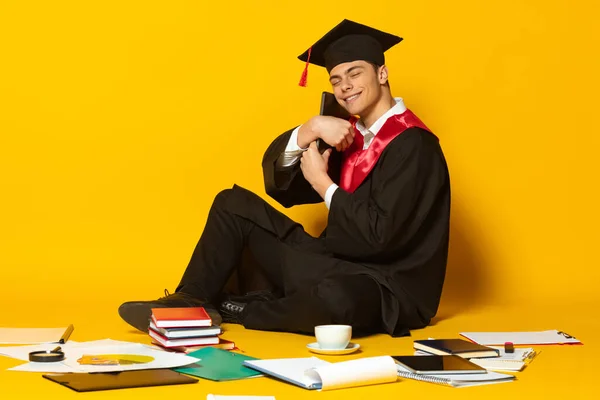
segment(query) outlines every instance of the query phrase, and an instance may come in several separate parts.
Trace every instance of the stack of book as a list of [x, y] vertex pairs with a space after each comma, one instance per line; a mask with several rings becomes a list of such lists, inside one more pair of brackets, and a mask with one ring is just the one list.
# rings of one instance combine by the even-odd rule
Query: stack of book
[[154, 343], [166, 349], [176, 351], [180, 351], [188, 353], [197, 349], [210, 346], [225, 349], [231, 349], [235, 348], [235, 343], [218, 338], [222, 331], [220, 326], [212, 324], [212, 320], [206, 311], [203, 307], [187, 307], [185, 308], [153, 308], [149, 329], [149, 334]]

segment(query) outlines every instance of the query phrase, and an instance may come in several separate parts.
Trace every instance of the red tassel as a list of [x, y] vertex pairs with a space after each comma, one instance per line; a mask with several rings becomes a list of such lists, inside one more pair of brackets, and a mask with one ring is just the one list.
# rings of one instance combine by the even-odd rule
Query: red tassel
[[308, 64], [304, 69], [298, 86], [305, 87], [307, 86], [307, 84], [308, 66]]
[[299, 84], [299, 86], [304, 87], [308, 86], [307, 85], [308, 70], [310, 59], [312, 48], [313, 47], [309, 48], [308, 53], [307, 59]]

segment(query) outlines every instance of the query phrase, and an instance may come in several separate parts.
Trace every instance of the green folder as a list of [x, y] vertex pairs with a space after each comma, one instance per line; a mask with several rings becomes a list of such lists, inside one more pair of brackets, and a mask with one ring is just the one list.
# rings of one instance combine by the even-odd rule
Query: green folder
[[246, 360], [256, 360], [256, 358], [225, 350], [208, 347], [188, 354], [189, 356], [200, 359], [197, 363], [191, 364], [187, 366], [174, 369], [175, 371], [189, 375], [216, 381], [234, 380], [248, 378], [263, 375], [259, 372], [241, 364]]

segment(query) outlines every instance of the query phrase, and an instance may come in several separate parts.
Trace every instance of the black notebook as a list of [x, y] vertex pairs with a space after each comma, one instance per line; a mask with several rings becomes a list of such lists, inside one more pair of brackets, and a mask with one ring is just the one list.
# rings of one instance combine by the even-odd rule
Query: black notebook
[[498, 350], [496, 349], [459, 339], [432, 339], [428, 340], [418, 340], [414, 341], [414, 349], [421, 350], [432, 354], [441, 355], [455, 355], [466, 358], [496, 357], [500, 355]]
[[350, 119], [351, 115], [348, 111], [339, 104], [336, 99], [334, 94], [327, 92], [322, 92], [321, 102], [320, 107], [320, 115], [325, 116], [330, 116], [347, 120]]
[[[347, 120], [349, 120], [351, 116], [346, 109], [343, 108], [337, 101], [335, 97], [332, 93], [326, 92], [322, 92], [321, 102], [320, 107], [320, 116], [330, 116]], [[320, 139], [319, 139], [317, 143], [320, 153], [323, 153], [327, 149], [333, 147], [328, 144]]]
[[199, 380], [168, 369], [155, 369], [153, 370], [140, 370], [104, 373], [76, 373], [54, 374], [44, 374], [43, 377], [79, 392], [84, 392], [117, 389], [140, 387], [169, 385], [195, 383]]

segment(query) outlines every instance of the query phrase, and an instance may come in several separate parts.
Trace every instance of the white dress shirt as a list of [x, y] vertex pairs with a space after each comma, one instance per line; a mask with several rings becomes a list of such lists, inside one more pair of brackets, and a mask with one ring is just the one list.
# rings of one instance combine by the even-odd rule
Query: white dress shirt
[[[373, 139], [387, 120], [392, 116], [404, 113], [407, 109], [404, 104], [402, 98], [395, 98], [396, 104], [380, 117], [367, 129], [359, 118], [356, 124], [356, 128], [363, 136], [364, 141], [363, 150], [368, 149]], [[301, 148], [298, 144], [298, 137], [299, 125], [292, 133], [285, 150], [282, 156], [280, 166], [284, 167], [291, 166], [299, 161], [303, 153], [308, 148]], [[327, 188], [324, 198], [325, 204], [329, 210], [334, 191], [338, 189], [338, 185], [334, 183]]]

